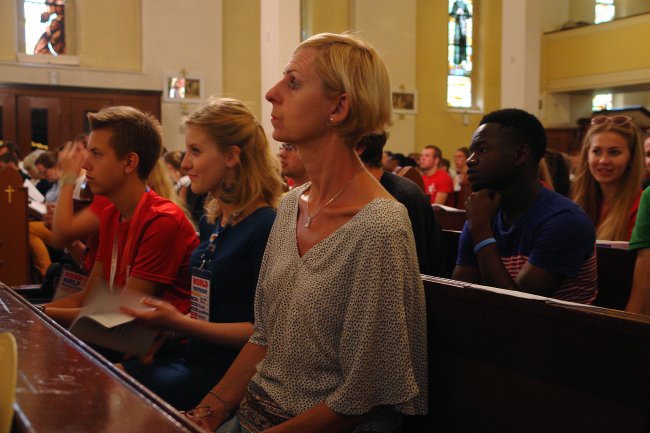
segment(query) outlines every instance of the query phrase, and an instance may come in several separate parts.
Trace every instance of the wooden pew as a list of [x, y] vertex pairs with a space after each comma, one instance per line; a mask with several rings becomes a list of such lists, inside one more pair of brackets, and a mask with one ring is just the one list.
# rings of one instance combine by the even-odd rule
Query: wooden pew
[[647, 433], [650, 429], [650, 318], [616, 311], [582, 306], [577, 307], [526, 299], [464, 286], [458, 282], [424, 276], [427, 309], [429, 358], [429, 428], [411, 431], [460, 432], [593, 432]]
[[466, 214], [465, 210], [448, 211], [443, 208], [436, 205], [432, 205], [435, 215], [438, 220], [440, 225], [443, 230], [451, 230], [460, 231], [463, 229], [466, 219]]
[[14, 334], [18, 345], [18, 375], [13, 432], [59, 433], [64, 431], [75, 432], [200, 432], [197, 428], [187, 421], [182, 415], [125, 374], [117, 369], [91, 349], [41, 313], [6, 286], [0, 283], [0, 332], [9, 331]]
[[6, 165], [0, 172], [0, 281], [13, 285], [24, 284], [29, 281], [29, 265], [28, 226], [27, 203], [27, 193], [23, 186], [23, 180], [18, 171]]
[[597, 253], [598, 285], [599, 292], [593, 305], [615, 309], [624, 310], [626, 306], [631, 292], [636, 256], [636, 251], [633, 251], [597, 246]]
[[451, 277], [455, 266], [458, 255], [459, 240], [461, 231], [451, 230], [443, 230], [443, 244], [446, 249], [446, 262], [447, 277]]

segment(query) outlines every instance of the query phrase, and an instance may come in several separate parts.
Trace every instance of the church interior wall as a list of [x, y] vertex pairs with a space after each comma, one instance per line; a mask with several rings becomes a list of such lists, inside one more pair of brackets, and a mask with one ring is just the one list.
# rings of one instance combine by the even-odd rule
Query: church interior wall
[[[7, 82], [42, 84], [51, 84], [52, 76], [56, 77], [56, 84], [72, 86], [154, 90], [162, 90], [164, 73], [178, 73], [183, 67], [190, 73], [198, 73], [203, 75], [206, 95], [222, 93], [222, 0], [143, 0], [136, 2], [129, 0], [120, 0], [113, 2], [97, 2], [93, 0], [74, 0], [78, 20], [89, 20], [76, 23], [77, 44], [80, 66], [45, 65], [27, 65], [16, 62], [17, 37], [16, 10], [17, 2], [7, 0], [0, 3], [0, 56], [0, 81]], [[162, 102], [162, 119], [165, 144], [170, 150], [184, 147], [183, 135], [178, 126], [184, 110], [179, 103]], [[129, 53], [121, 60], [115, 60], [115, 49]], [[101, 53], [109, 53], [105, 58], [113, 59], [115, 63], [100, 63]], [[105, 9], [109, 4], [116, 9], [108, 13]], [[135, 63], [133, 53], [137, 53], [138, 59]], [[185, 110], [191, 110], [193, 106], [189, 105]], [[134, 25], [133, 17], [137, 18]]]
[[[109, 3], [90, 0], [67, 0], [74, 10], [71, 46], [79, 57], [79, 66], [45, 65], [27, 65], [16, 62], [17, 33], [16, 0], [0, 1], [0, 81], [9, 82], [155, 90], [162, 90], [163, 74], [185, 71], [203, 76], [206, 95], [231, 96], [247, 102], [262, 120], [266, 115], [265, 88], [279, 75], [288, 57], [283, 54], [277, 65], [264, 65], [261, 0], [116, 0]], [[370, 41], [382, 53], [392, 78], [393, 87], [418, 90], [418, 114], [394, 115], [388, 148], [405, 153], [421, 149], [428, 144], [437, 144], [448, 156], [458, 147], [467, 145], [482, 115], [507, 103], [502, 96], [502, 40], [504, 26], [509, 22], [508, 11], [503, 8], [504, 0], [480, 0], [476, 7], [474, 107], [468, 110], [451, 110], [446, 105], [447, 8], [443, 1], [413, 0], [398, 3], [387, 0], [291, 0], [291, 8], [306, 4], [312, 14], [301, 18], [312, 32], [353, 30]], [[542, 36], [541, 75], [539, 95], [543, 107], [537, 112], [547, 126], [574, 124], [576, 119], [590, 114], [590, 99], [594, 92], [614, 90], [619, 86], [647, 86], [650, 74], [650, 56], [647, 45], [635, 43], [650, 37], [650, 14]], [[540, 2], [540, 32], [556, 31], [567, 21], [593, 20], [593, 0], [545, 0]], [[184, 113], [192, 110], [194, 105], [162, 102], [162, 118], [167, 148], [183, 148], [183, 136], [179, 123]], [[614, 96], [615, 104], [648, 105], [649, 92], [633, 88]], [[648, 12], [650, 4], [647, 0], [621, 0], [616, 2], [618, 16]], [[287, 37], [284, 44], [294, 46], [298, 36]], [[534, 79], [524, 83], [528, 87], [538, 86]], [[526, 64], [534, 65], [539, 59], [525, 59]], [[274, 68], [270, 79], [265, 68]], [[299, 19], [297, 14], [280, 19]], [[532, 5], [540, 0], [525, 0]], [[601, 61], [605, 51], [608, 61]]]
[[223, 96], [239, 99], [247, 104], [258, 118], [261, 118], [261, 92], [260, 19], [260, 5], [259, 0], [223, 0]]

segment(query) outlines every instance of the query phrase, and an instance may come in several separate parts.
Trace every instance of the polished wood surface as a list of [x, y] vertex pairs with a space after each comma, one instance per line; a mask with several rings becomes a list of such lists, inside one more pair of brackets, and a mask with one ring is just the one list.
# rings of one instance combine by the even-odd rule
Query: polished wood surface
[[18, 343], [18, 377], [13, 432], [106, 432], [132, 433], [141, 432], [195, 432], [199, 431], [180, 414], [116, 368], [66, 331], [38, 311], [9, 288], [0, 283], [0, 332], [7, 331], [12, 332]]
[[466, 211], [464, 210], [448, 211], [440, 207], [433, 205], [433, 209], [437, 219], [440, 225], [442, 230], [462, 231], [466, 221]]
[[539, 300], [532, 300], [470, 287], [456, 281], [424, 277], [428, 324], [430, 431], [454, 432], [606, 432], [647, 433], [650, 429], [648, 406], [650, 399], [650, 318], [618, 311], [584, 306], [571, 306]]
[[23, 284], [29, 280], [28, 220], [27, 207], [27, 192], [23, 186], [23, 180], [18, 171], [11, 167], [7, 166], [0, 171], [0, 280], [11, 285]]

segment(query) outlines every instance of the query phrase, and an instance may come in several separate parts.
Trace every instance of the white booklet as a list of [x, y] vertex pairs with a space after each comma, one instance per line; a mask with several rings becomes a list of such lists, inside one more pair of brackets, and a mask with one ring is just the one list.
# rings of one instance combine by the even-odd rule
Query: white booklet
[[449, 213], [463, 213], [467, 212], [463, 209], [460, 209], [448, 206], [441, 204], [432, 204], [432, 206], [434, 210], [439, 209]]
[[141, 305], [142, 294], [127, 293], [123, 292], [119, 294], [110, 291], [104, 287], [95, 287], [91, 298], [81, 310], [79, 315], [71, 325], [70, 332], [77, 337], [86, 342], [120, 352], [138, 355], [143, 355], [147, 353], [159, 330], [144, 327], [136, 323], [134, 318], [120, 311], [120, 306], [128, 306], [135, 309], [146, 310], [152, 309]]

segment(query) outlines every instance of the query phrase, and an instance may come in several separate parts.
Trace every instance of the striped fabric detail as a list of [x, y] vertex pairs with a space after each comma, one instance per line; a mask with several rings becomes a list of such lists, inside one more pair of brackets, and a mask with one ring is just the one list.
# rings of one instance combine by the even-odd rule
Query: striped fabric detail
[[[589, 304], [593, 303], [598, 292], [597, 287], [597, 272], [596, 251], [595, 249], [590, 257], [583, 265], [578, 273], [575, 277], [565, 279], [553, 297], [554, 298], [578, 303]], [[524, 255], [515, 255], [508, 257], [502, 257], [502, 261], [511, 278], [515, 279], [522, 268], [528, 261], [529, 257]]]

